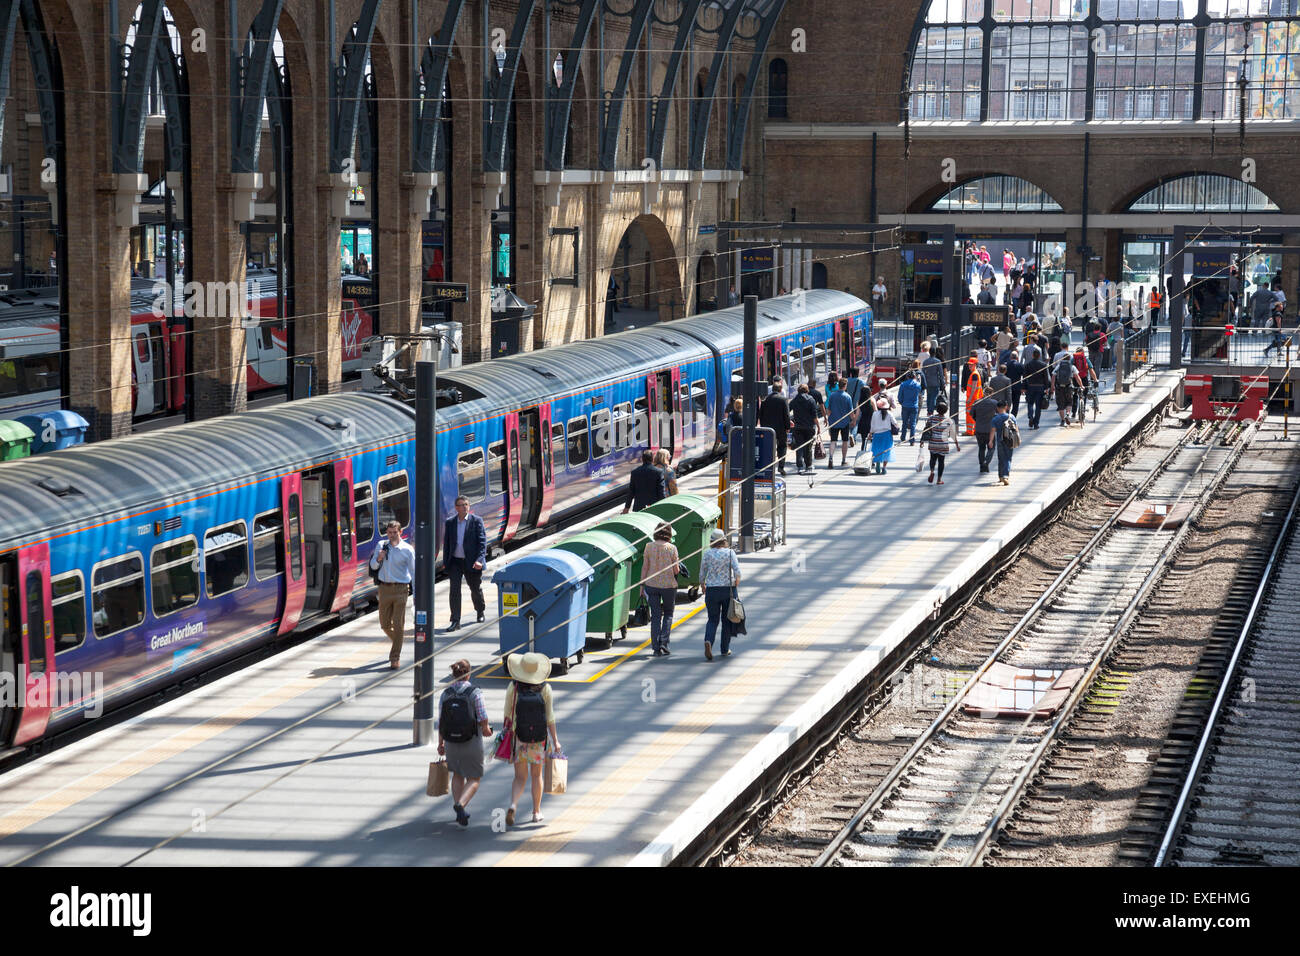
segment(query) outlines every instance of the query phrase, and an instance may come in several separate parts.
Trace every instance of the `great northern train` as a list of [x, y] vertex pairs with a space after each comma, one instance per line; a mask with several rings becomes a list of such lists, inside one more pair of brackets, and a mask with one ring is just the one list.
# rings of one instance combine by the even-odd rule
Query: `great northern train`
[[[0, 753], [32, 744], [85, 718], [134, 700], [330, 615], [349, 616], [372, 598], [374, 589], [365, 567], [388, 519], [395, 518], [411, 533], [415, 415], [410, 405], [388, 397], [352, 391], [0, 464]], [[675, 464], [699, 463], [717, 454], [717, 424], [742, 372], [743, 311], [734, 308], [450, 370], [438, 379], [460, 396], [438, 410], [439, 507], [448, 515], [457, 494], [469, 496], [495, 547], [549, 530], [570, 515], [625, 493], [627, 476], [646, 446], [669, 448]], [[847, 293], [817, 290], [760, 303], [758, 375], [824, 381], [827, 370], [871, 363], [871, 313], [867, 304]]]

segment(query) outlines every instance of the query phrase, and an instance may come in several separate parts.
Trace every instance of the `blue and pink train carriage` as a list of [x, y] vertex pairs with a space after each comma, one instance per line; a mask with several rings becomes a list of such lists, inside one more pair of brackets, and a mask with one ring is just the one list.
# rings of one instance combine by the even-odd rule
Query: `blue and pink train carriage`
[[[349, 615], [374, 597], [365, 566], [390, 516], [411, 529], [414, 409], [389, 397], [346, 392], [0, 465], [0, 753], [59, 732], [96, 707], [119, 707], [330, 615]], [[457, 389], [461, 400], [438, 408], [439, 503], [448, 514], [456, 494], [467, 494], [497, 548], [550, 530], [565, 519], [625, 493], [627, 476], [646, 447], [670, 449], [675, 464], [698, 464], [718, 454], [717, 425], [741, 375], [742, 311], [736, 308], [452, 370], [440, 375], [440, 385]], [[864, 302], [846, 293], [818, 290], [759, 303], [760, 378], [781, 374], [793, 382], [871, 361], [871, 312]], [[91, 674], [101, 676], [105, 700], [90, 700]]]

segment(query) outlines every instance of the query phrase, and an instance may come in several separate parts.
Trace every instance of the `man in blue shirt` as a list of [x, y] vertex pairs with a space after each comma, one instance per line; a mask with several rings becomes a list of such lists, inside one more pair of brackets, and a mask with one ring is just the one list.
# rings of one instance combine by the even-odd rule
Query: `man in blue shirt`
[[376, 548], [369, 565], [378, 571], [380, 625], [390, 640], [390, 668], [398, 669], [403, 640], [406, 606], [412, 583], [415, 564], [415, 551], [411, 544], [402, 539], [400, 523], [393, 519], [385, 526], [387, 542]]
[[841, 463], [846, 466], [850, 435], [857, 419], [857, 412], [848, 393], [842, 388], [834, 387], [829, 393], [827, 401], [828, 416], [830, 424], [830, 442], [828, 452], [828, 469], [834, 468], [834, 444], [838, 436], [841, 443]]
[[918, 380], [914, 371], [910, 370], [905, 373], [903, 380], [898, 389], [898, 399], [902, 412], [902, 421], [899, 439], [900, 443], [905, 440], [914, 445], [916, 441], [916, 425], [922, 388], [921, 384]]
[[1004, 430], [1006, 423], [1015, 421], [1008, 411], [1009, 404], [1007, 398], [1003, 397], [997, 400], [997, 412], [992, 421], [992, 433], [989, 438], [990, 444], [996, 444], [999, 480], [1001, 484], [1005, 485], [1009, 484], [1009, 480], [1013, 449], [1007, 442]]

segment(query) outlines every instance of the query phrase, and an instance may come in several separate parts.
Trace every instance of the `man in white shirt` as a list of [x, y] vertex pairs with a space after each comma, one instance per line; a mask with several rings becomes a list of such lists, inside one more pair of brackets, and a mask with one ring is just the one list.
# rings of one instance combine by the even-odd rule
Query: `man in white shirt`
[[413, 546], [402, 539], [400, 523], [393, 519], [385, 528], [387, 541], [376, 549], [370, 560], [370, 568], [378, 570], [379, 590], [380, 624], [391, 643], [390, 654], [390, 668], [398, 668], [403, 641], [406, 606], [414, 576], [415, 554]]

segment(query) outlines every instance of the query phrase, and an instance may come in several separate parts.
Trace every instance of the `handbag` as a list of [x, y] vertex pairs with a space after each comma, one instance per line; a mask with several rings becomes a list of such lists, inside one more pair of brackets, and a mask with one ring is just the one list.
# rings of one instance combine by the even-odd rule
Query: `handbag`
[[728, 606], [727, 615], [728, 620], [736, 625], [745, 622], [745, 612], [743, 604], [737, 597], [733, 596], [730, 601]]
[[814, 458], [818, 460], [822, 460], [826, 458], [826, 452], [823, 443], [819, 437], [815, 442], [814, 447]]
[[426, 790], [426, 794], [431, 797], [446, 795], [449, 791], [450, 774], [445, 760], [441, 759], [430, 763]]
[[891, 436], [897, 437], [900, 433], [900, 426], [896, 423], [891, 425]]
[[926, 447], [927, 447], [925, 442], [921, 442], [918, 447], [918, 453], [915, 465], [915, 469], [919, 474], [924, 468], [924, 462]]

